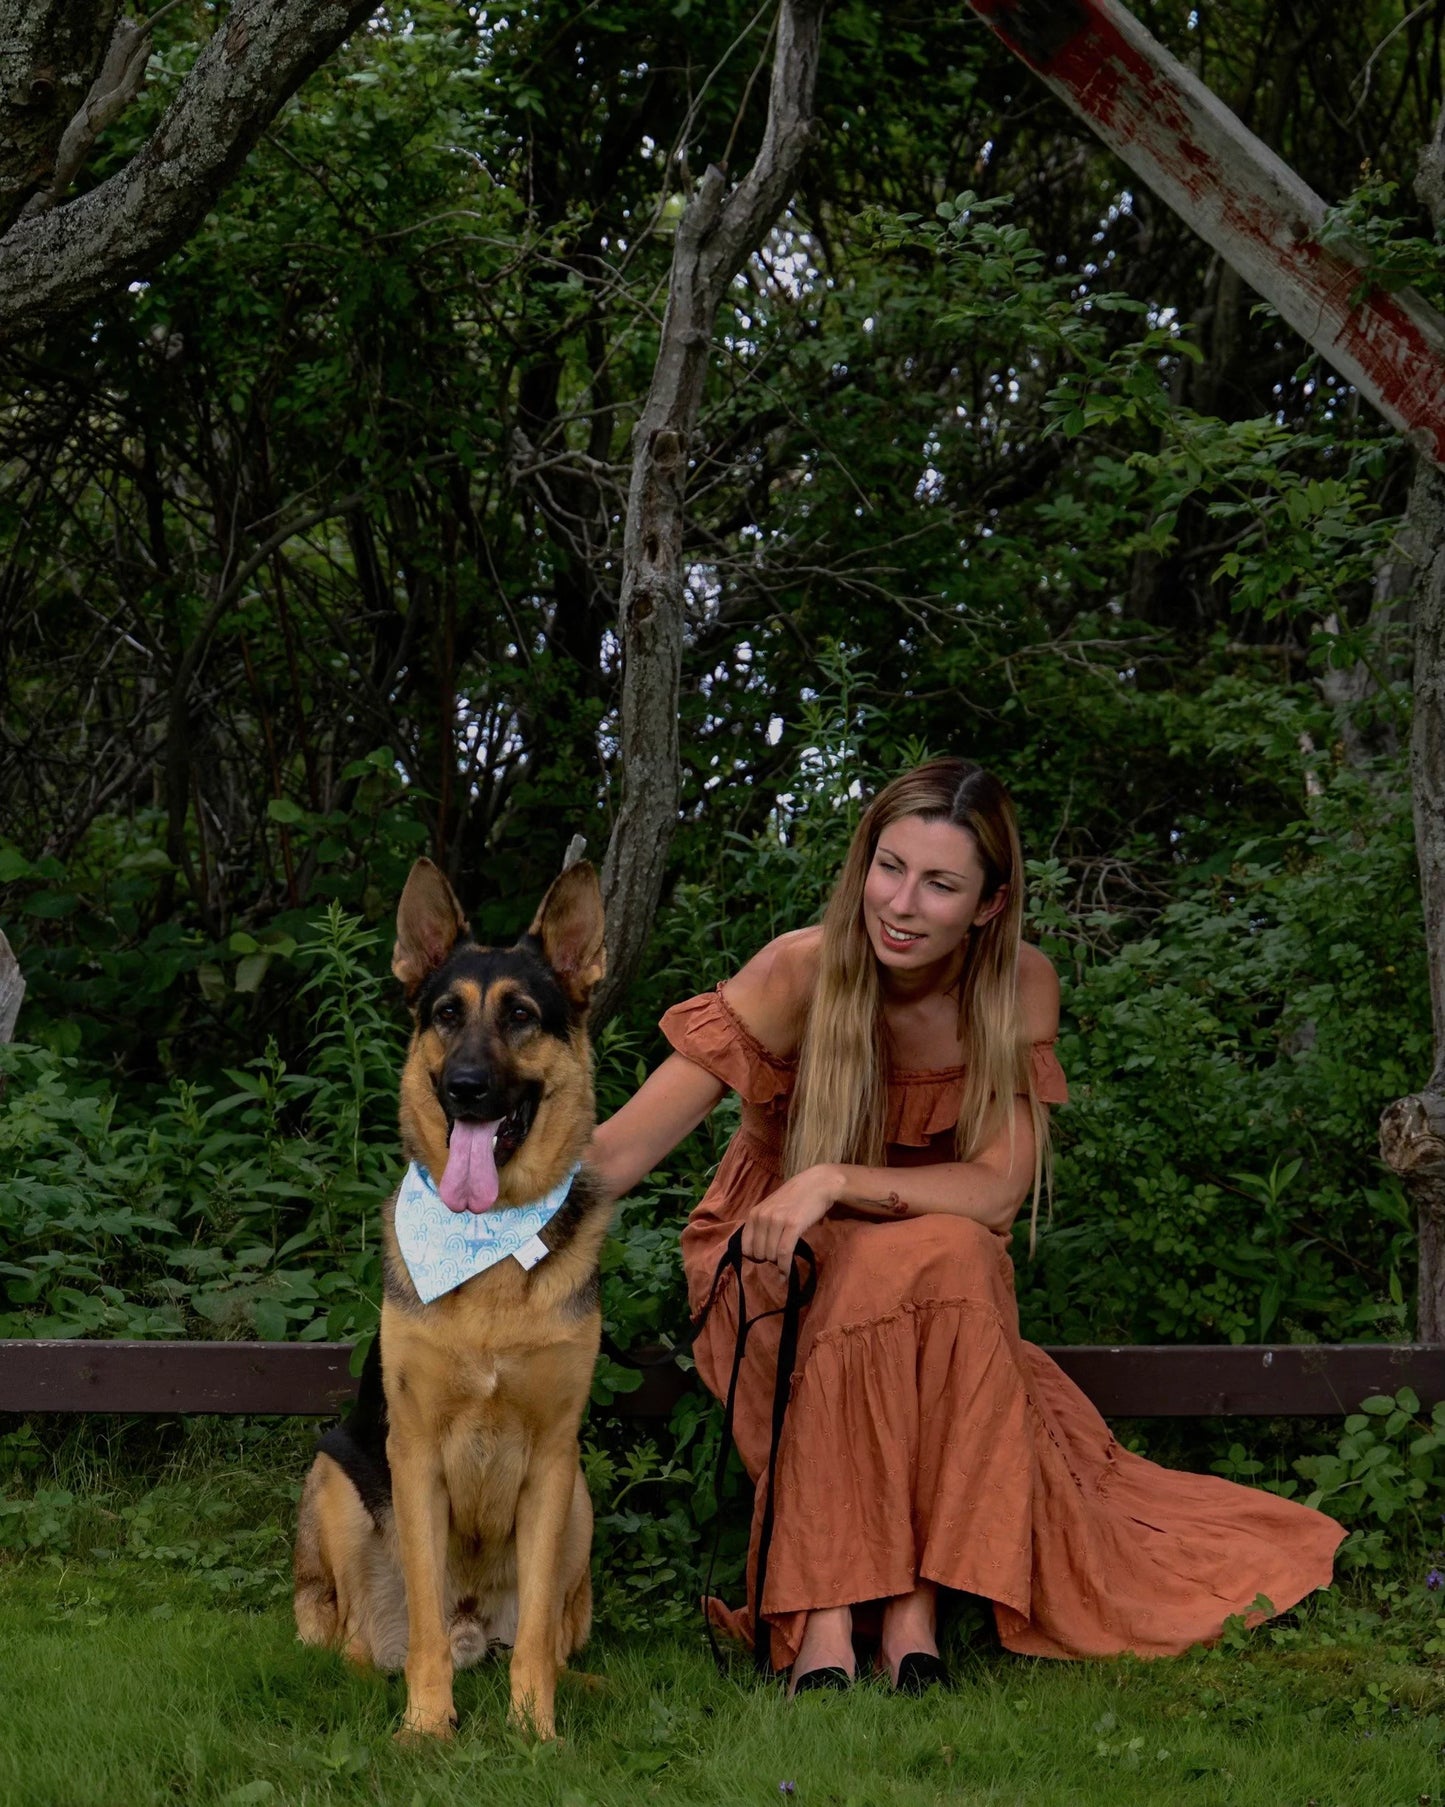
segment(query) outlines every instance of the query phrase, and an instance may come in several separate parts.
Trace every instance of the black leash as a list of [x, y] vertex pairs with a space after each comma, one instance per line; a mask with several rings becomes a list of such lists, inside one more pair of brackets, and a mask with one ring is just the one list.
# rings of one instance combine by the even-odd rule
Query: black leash
[[[741, 1228], [733, 1233], [719, 1262], [708, 1298], [693, 1330], [694, 1340], [702, 1331], [728, 1271], [736, 1275], [737, 1331], [714, 1481], [717, 1518], [706, 1574], [705, 1596], [710, 1595], [721, 1532], [721, 1506], [726, 1466], [731, 1449], [737, 1389], [749, 1331], [754, 1325], [773, 1315], [783, 1317], [775, 1380], [771, 1432], [763, 1516], [760, 1531], [752, 1601], [755, 1667], [762, 1674], [771, 1673], [770, 1632], [761, 1612], [774, 1519], [776, 1465], [798, 1345], [802, 1312], [816, 1291], [817, 1269], [815, 1254], [805, 1240], [798, 1240], [789, 1271], [784, 1305], [751, 1317], [747, 1314]], [[720, 1672], [728, 1672], [704, 1604], [704, 1622], [709, 1644]]]

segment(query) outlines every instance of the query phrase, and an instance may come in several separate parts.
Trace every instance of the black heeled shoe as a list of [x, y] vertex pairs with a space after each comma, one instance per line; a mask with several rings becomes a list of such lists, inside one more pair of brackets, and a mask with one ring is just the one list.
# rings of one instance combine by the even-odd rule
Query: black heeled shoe
[[805, 1691], [820, 1690], [843, 1691], [851, 1687], [854, 1678], [841, 1666], [824, 1666], [807, 1671], [792, 1684], [792, 1696]]
[[910, 1652], [900, 1660], [894, 1689], [896, 1693], [919, 1697], [931, 1687], [948, 1687], [948, 1673], [942, 1661], [937, 1655], [923, 1652]]

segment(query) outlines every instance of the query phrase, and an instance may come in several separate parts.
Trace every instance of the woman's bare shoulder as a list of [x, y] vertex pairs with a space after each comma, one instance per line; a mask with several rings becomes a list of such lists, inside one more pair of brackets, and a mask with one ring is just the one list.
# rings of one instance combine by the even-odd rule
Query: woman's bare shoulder
[[797, 1051], [817, 973], [822, 934], [821, 928], [811, 927], [782, 934], [756, 953], [723, 988], [728, 1004], [760, 1043], [774, 1054], [787, 1059]]
[[1051, 961], [1041, 950], [1028, 943], [1020, 943], [1018, 966], [1018, 993], [1020, 1013], [1026, 1039], [1031, 1042], [1051, 1042], [1057, 1037], [1059, 1023], [1060, 987], [1057, 973]]

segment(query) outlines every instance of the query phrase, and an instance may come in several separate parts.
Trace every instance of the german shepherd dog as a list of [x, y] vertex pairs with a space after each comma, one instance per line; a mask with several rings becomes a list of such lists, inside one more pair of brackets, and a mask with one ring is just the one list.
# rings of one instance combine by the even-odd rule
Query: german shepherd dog
[[[302, 1641], [335, 1647], [356, 1664], [405, 1669], [407, 1701], [402, 1735], [448, 1737], [456, 1724], [452, 1674], [498, 1645], [511, 1645], [510, 1715], [514, 1724], [551, 1739], [557, 1673], [590, 1632], [592, 1510], [579, 1462], [578, 1433], [600, 1342], [599, 1255], [611, 1210], [584, 1166], [541, 1236], [549, 1252], [528, 1269], [509, 1256], [424, 1304], [400, 1252], [394, 1194], [383, 1209], [384, 1290], [379, 1333], [356, 1411], [323, 1438], [302, 1494], [294, 1565], [296, 1622]], [[453, 1212], [502, 1212], [546, 1197], [577, 1164], [595, 1126], [587, 1006], [605, 968], [601, 893], [593, 867], [579, 862], [552, 884], [527, 934], [509, 949], [479, 947], [445, 876], [426, 858], [415, 863], [400, 901], [392, 969], [404, 987], [415, 1025], [400, 1082], [403, 1154], [440, 1180], [440, 1195]]]

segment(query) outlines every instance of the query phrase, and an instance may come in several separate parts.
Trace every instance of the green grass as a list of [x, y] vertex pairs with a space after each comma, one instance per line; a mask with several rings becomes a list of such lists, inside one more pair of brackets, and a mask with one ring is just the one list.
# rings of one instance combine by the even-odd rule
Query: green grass
[[1408, 1807], [1445, 1801], [1445, 1598], [1421, 1584], [1440, 1552], [1370, 1556], [1294, 1619], [1172, 1662], [1036, 1663], [1002, 1655], [967, 1604], [952, 1627], [953, 1690], [917, 1701], [895, 1699], [878, 1683], [790, 1704], [740, 1664], [732, 1679], [717, 1675], [691, 1617], [622, 1534], [598, 1549], [599, 1630], [581, 1660], [591, 1679], [564, 1678], [559, 1701], [560, 1746], [538, 1747], [507, 1732], [505, 1661], [459, 1676], [460, 1736], [452, 1747], [416, 1752], [393, 1742], [403, 1703], [400, 1678], [362, 1677], [296, 1642], [289, 1609], [289, 1537], [312, 1434], [306, 1427], [193, 1420], [180, 1427], [94, 1420], [76, 1429], [36, 1421], [0, 1438], [0, 1807], [304, 1807], [363, 1803], [402, 1807], [628, 1807], [651, 1802], [702, 1807], [794, 1802], [806, 1807], [921, 1807], [935, 1801], [993, 1807]]
[[782, 1802], [781, 1783], [793, 1782], [797, 1803], [980, 1803], [1053, 1807], [1228, 1803], [1235, 1807], [1412, 1807], [1424, 1797], [1442, 1801], [1440, 1676], [1384, 1641], [1332, 1645], [1306, 1633], [1286, 1648], [1258, 1646], [1158, 1663], [1043, 1664], [965, 1651], [953, 1691], [916, 1701], [893, 1699], [879, 1684], [787, 1705], [778, 1689], [720, 1677], [696, 1639], [600, 1636], [585, 1655], [591, 1682], [565, 1678], [560, 1699], [561, 1746], [535, 1747], [505, 1730], [505, 1664], [492, 1663], [458, 1678], [461, 1733], [453, 1747], [415, 1752], [392, 1742], [403, 1700], [399, 1679], [350, 1675], [334, 1657], [298, 1646], [283, 1602], [254, 1611], [218, 1603], [204, 1579], [137, 1564], [19, 1562], [0, 1567], [0, 1802], [11, 1807], [133, 1807], [139, 1804], [396, 1803], [401, 1807], [485, 1807], [493, 1802], [611, 1807], [642, 1802], [720, 1804]]

